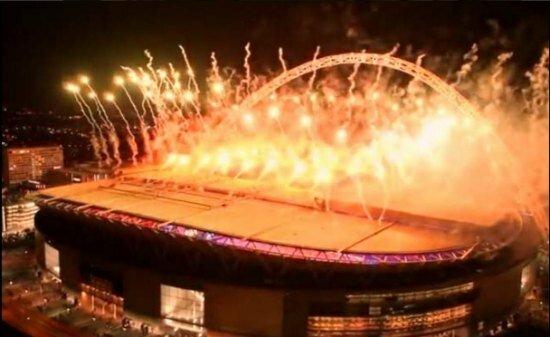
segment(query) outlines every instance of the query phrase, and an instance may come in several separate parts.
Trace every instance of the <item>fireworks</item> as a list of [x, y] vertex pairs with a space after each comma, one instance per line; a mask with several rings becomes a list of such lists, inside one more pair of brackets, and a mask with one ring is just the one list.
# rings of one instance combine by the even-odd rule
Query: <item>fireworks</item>
[[[475, 45], [469, 52], [452, 85], [420, 66], [422, 57], [413, 63], [395, 57], [397, 46], [388, 54], [356, 53], [319, 57], [320, 47], [316, 50], [312, 61], [290, 69], [280, 48], [278, 55], [283, 72], [272, 80], [253, 74], [249, 62], [252, 55], [248, 43], [245, 48], [244, 75], [220, 69], [215, 54], [211, 54], [212, 70], [207, 80], [208, 90], [200, 91], [192, 68], [183, 48], [184, 69], [180, 73], [171, 65], [166, 69], [155, 69], [149, 52], [147, 70], [122, 67], [126, 76], [116, 75], [113, 82], [123, 94], [120, 106], [112, 93], [103, 96], [123, 119], [127, 141], [132, 151], [131, 162], [160, 165], [163, 169], [198, 185], [206, 185], [213, 179], [231, 180], [230, 189], [240, 190], [245, 186], [259, 195], [278, 193], [297, 200], [297, 190], [311, 200], [320, 198], [328, 210], [334, 202], [361, 203], [365, 216], [369, 216], [368, 205], [490, 225], [503, 216], [540, 207], [539, 195], [547, 194], [547, 161], [536, 160], [547, 151], [542, 141], [548, 134], [547, 122], [548, 100], [547, 92], [548, 50], [530, 73], [531, 86], [525, 89], [523, 103], [507, 93], [503, 66], [512, 54], [503, 54], [491, 69], [475, 74], [470, 73], [477, 58]], [[70, 82], [64, 86], [75, 98], [91, 127], [96, 159], [117, 165], [121, 163], [116, 132], [87, 77], [80, 76], [82, 87]], [[521, 132], [505, 123], [496, 124], [525, 108], [538, 118]], [[130, 115], [137, 118], [142, 151], [139, 155], [137, 141], [128, 120]], [[351, 65], [350, 76], [343, 77], [328, 68], [340, 65]], [[507, 141], [527, 135], [522, 144], [532, 149], [519, 151]], [[458, 92], [465, 88], [468, 97], [479, 96], [471, 103]], [[96, 112], [86, 103], [85, 95], [96, 104]], [[403, 86], [403, 73], [413, 76]], [[133, 114], [121, 108], [129, 105]], [[536, 165], [527, 170], [525, 165]]]

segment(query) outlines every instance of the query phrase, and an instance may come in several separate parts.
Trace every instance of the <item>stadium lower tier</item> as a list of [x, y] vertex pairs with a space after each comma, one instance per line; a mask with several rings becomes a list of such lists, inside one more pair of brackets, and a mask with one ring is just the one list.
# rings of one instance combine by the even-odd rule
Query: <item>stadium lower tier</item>
[[182, 323], [212, 331], [259, 337], [352, 336], [448, 336], [461, 337], [490, 335], [514, 323], [512, 317], [534, 282], [537, 233], [533, 225], [527, 223], [513, 242], [485, 261], [468, 261], [423, 265], [349, 265], [324, 262], [298, 261], [262, 253], [236, 250], [202, 242], [185, 241], [163, 232], [115, 222], [83, 217], [44, 206], [36, 216], [38, 259], [41, 266], [61, 279], [65, 287], [72, 290], [82, 304], [104, 314], [116, 317], [133, 314], [165, 319], [175, 324]]

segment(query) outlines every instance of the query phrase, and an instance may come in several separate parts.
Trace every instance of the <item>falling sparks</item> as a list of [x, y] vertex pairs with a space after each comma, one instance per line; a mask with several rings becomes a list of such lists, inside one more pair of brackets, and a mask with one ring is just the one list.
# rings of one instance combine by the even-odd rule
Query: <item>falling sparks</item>
[[273, 105], [268, 108], [268, 114], [270, 118], [275, 119], [279, 118], [280, 114], [280, 110], [278, 107], [278, 106]]
[[[477, 49], [473, 48], [465, 59], [466, 63], [457, 74], [458, 80], [450, 86], [421, 67], [422, 54], [415, 62], [406, 62], [394, 56], [398, 47], [385, 54], [354, 53], [319, 58], [320, 48], [316, 49], [312, 61], [300, 67], [288, 68], [281, 49], [277, 52], [283, 73], [271, 81], [252, 73], [250, 61], [252, 54], [247, 43], [243, 76], [219, 67], [215, 54], [211, 53], [211, 71], [207, 80], [208, 92], [201, 93], [185, 50], [180, 46], [185, 68], [178, 70], [173, 66], [155, 69], [152, 55], [146, 51], [148, 67], [134, 69], [123, 67], [126, 76], [116, 75], [112, 83], [121, 94], [105, 93], [101, 99], [123, 119], [126, 139], [132, 152], [130, 162], [157, 164], [182, 176], [197, 177], [221, 176], [233, 179], [244, 179], [272, 189], [299, 188], [323, 199], [329, 198], [360, 203], [368, 216], [366, 204], [461, 220], [467, 209], [478, 223], [490, 223], [519, 207], [515, 196], [518, 188], [529, 189], [523, 170], [515, 168], [510, 179], [510, 152], [499, 145], [503, 137], [488, 119], [481, 115], [456, 91], [472, 76], [471, 65], [477, 58]], [[105, 146], [106, 142], [116, 143], [114, 125], [87, 75], [80, 75], [77, 82], [64, 83], [64, 88], [73, 95], [92, 129], [91, 139], [97, 159], [107, 161], [115, 151]], [[394, 95], [384, 80], [381, 69], [397, 63], [414, 78], [400, 89], [404, 94]], [[537, 101], [529, 100], [529, 106], [547, 105], [547, 81], [535, 80], [548, 75], [540, 67], [530, 73], [532, 86], [526, 97], [536, 97]], [[326, 73], [323, 67], [345, 64], [353, 66], [345, 77]], [[478, 208], [480, 200], [493, 202], [496, 213], [484, 217]], [[286, 84], [307, 73], [313, 73], [300, 87]], [[503, 80], [500, 69], [485, 81], [500, 84]], [[84, 96], [98, 104], [97, 115], [86, 104]], [[530, 190], [522, 202], [532, 208], [530, 196], [539, 192]], [[492, 90], [492, 95], [504, 96], [504, 92]], [[372, 67], [360, 67], [370, 59]], [[500, 177], [493, 172], [508, 172]], [[140, 110], [134, 102], [141, 102]]]
[[220, 82], [216, 82], [212, 84], [212, 90], [215, 94], [220, 95], [224, 92], [224, 87], [222, 83]]

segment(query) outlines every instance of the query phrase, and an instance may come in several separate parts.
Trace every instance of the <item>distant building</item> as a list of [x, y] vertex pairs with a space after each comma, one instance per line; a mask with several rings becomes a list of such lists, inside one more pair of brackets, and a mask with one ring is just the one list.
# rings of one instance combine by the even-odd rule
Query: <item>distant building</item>
[[21, 230], [34, 227], [34, 217], [38, 209], [37, 205], [33, 202], [27, 202], [11, 205], [2, 205], [2, 232], [10, 232], [21, 231]]
[[12, 184], [30, 180], [41, 180], [44, 174], [51, 170], [63, 169], [63, 147], [59, 145], [57, 146], [32, 147], [16, 148], [8, 148], [5, 150], [5, 165], [3, 175], [3, 179]]

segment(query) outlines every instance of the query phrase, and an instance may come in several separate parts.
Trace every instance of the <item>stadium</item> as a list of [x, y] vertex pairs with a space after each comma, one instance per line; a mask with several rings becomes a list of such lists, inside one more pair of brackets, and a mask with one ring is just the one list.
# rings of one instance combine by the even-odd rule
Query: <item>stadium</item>
[[[36, 220], [39, 263], [75, 292], [79, 302], [113, 318], [134, 314], [188, 324], [213, 333], [253, 336], [481, 336], [497, 334], [514, 324], [514, 316], [535, 282], [540, 217], [531, 178], [486, 117], [453, 86], [419, 65], [396, 57], [391, 54], [349, 53], [319, 57], [288, 70], [280, 48], [279, 56], [284, 72], [267, 82], [250, 74], [249, 45], [245, 46], [246, 77], [224, 79], [212, 54], [212, 72], [208, 79], [209, 91], [202, 96], [183, 47], [186, 73], [153, 68], [149, 52], [148, 72], [124, 67], [127, 77], [115, 76], [113, 82], [123, 91], [140, 123], [135, 135], [113, 93], [103, 96], [126, 124], [126, 138], [120, 138], [87, 75], [65, 85], [91, 126], [90, 141], [98, 164], [119, 166], [124, 162], [119, 150], [121, 139], [131, 148], [131, 168], [123, 168], [111, 179], [42, 190]], [[382, 67], [413, 77], [399, 97], [380, 82]], [[323, 85], [314, 87], [316, 72], [335, 66], [354, 66], [345, 86], [341, 77], [317, 79]], [[372, 77], [356, 78], [360, 64], [379, 68]], [[311, 73], [310, 81], [293, 86], [299, 78]], [[181, 79], [187, 79], [187, 90], [182, 89]], [[143, 110], [135, 105], [141, 97]], [[86, 102], [96, 104], [96, 112]]]
[[534, 282], [534, 263], [539, 234], [529, 215], [505, 219], [491, 226], [424, 217], [388, 209], [382, 222], [355, 215], [354, 206], [333, 202], [329, 213], [318, 200], [315, 207], [286, 202], [282, 197], [246, 193], [246, 187], [236, 188], [237, 180], [220, 178], [200, 187], [183, 178], [177, 179], [158, 169], [128, 170], [112, 180], [64, 186], [42, 191], [36, 218], [40, 264], [60, 277], [65, 286], [79, 293], [81, 303], [94, 298], [116, 316], [128, 312], [189, 323], [214, 331], [259, 336], [474, 336], [492, 334], [513, 323], [513, 315]]

